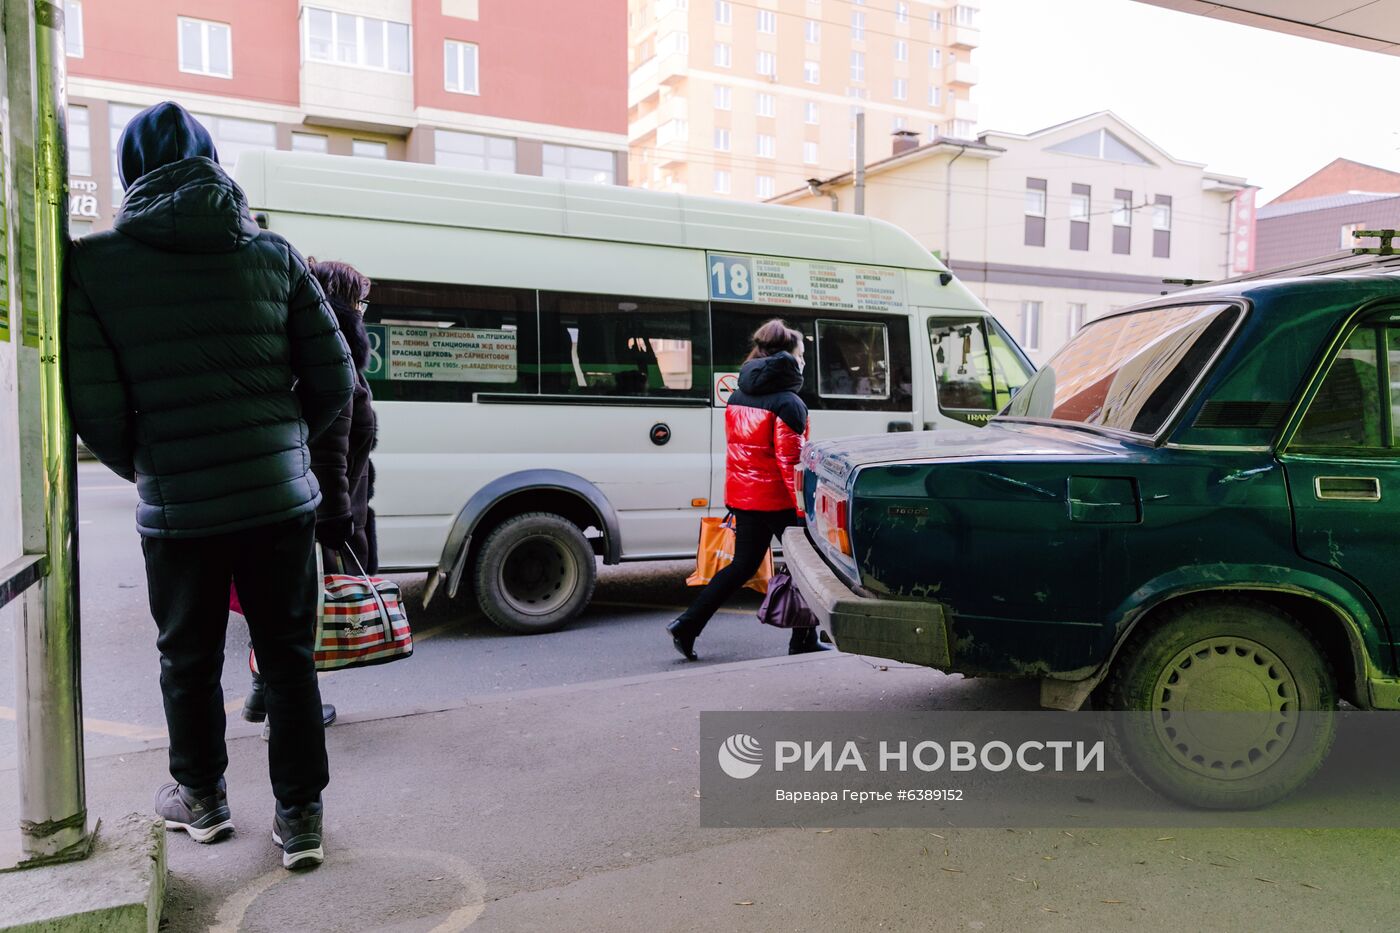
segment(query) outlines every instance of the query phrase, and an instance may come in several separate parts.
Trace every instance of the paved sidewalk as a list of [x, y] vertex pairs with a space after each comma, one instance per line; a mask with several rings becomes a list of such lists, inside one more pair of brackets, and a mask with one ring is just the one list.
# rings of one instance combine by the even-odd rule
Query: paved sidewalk
[[[268, 836], [272, 809], [263, 742], [249, 736], [231, 741], [230, 791], [238, 835], [208, 848], [177, 834], [170, 837], [166, 931], [447, 931], [984, 930], [1190, 929], [1393, 930], [1398, 833], [1341, 831], [985, 830], [715, 830], [698, 828], [698, 712], [707, 709], [825, 709], [1034, 708], [1035, 692], [1026, 685], [960, 679], [836, 654], [695, 668], [680, 665], [656, 675], [494, 696], [446, 710], [335, 725], [330, 732], [334, 783], [326, 795], [328, 863], [309, 875], [284, 872]], [[109, 818], [149, 807], [150, 793], [165, 777], [165, 752], [155, 748], [89, 760], [88, 781], [92, 813]], [[15, 813], [13, 772], [0, 773], [0, 820]]]

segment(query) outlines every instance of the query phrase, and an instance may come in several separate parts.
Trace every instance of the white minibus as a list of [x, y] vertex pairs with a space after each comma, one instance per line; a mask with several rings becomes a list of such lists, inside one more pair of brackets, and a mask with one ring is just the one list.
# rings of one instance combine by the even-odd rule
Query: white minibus
[[260, 225], [285, 236], [305, 255], [351, 263], [374, 280], [366, 317], [374, 352], [368, 373], [380, 422], [374, 505], [382, 569], [430, 572], [425, 599], [442, 587], [452, 597], [465, 580], [487, 616], [509, 632], [534, 633], [558, 628], [587, 606], [600, 559], [605, 563], [694, 557], [701, 516], [724, 514], [724, 408], [757, 325], [778, 316], [807, 335], [805, 400], [814, 438], [937, 428], [986, 421], [1030, 376], [1032, 365], [979, 301], [913, 238], [892, 225], [865, 217], [544, 178], [305, 153], [247, 151], [235, 170]]

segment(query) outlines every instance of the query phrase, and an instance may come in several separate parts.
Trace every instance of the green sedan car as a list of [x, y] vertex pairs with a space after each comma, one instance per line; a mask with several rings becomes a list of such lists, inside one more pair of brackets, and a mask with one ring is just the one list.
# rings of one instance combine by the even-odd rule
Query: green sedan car
[[[1321, 763], [1334, 737], [1329, 712], [1342, 700], [1361, 709], [1400, 709], [1400, 680], [1393, 629], [1400, 616], [1400, 275], [1358, 274], [1244, 281], [1188, 290], [1094, 321], [1062, 348], [985, 428], [837, 440], [810, 445], [799, 473], [808, 523], [783, 537], [787, 565], [829, 640], [842, 650], [974, 675], [1039, 679], [1042, 706], [1072, 711], [1086, 704], [1151, 714], [1115, 737], [1130, 767], [1161, 793], [1205, 807], [1258, 807], [1299, 787]], [[1192, 710], [1248, 711], [1294, 725], [1240, 736], [1224, 749], [1161, 728], [1166, 717]]]

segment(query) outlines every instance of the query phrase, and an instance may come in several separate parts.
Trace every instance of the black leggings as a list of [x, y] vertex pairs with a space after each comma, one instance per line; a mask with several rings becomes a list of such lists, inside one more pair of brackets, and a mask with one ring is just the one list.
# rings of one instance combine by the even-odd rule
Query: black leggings
[[733, 562], [717, 573], [697, 595], [687, 610], [679, 618], [683, 635], [698, 636], [710, 619], [726, 600], [743, 587], [759, 569], [774, 537], [779, 537], [786, 528], [803, 524], [795, 510], [769, 511], [755, 511], [734, 509], [735, 523], [735, 541]]

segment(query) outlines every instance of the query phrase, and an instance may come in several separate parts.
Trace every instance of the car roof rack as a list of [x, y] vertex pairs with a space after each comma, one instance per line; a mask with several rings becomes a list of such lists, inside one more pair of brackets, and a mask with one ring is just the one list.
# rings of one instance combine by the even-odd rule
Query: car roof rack
[[[1400, 273], [1400, 247], [1392, 242], [1400, 238], [1400, 230], [1386, 229], [1382, 230], [1355, 230], [1352, 235], [1355, 239], [1378, 238], [1381, 244], [1373, 247], [1358, 246], [1320, 257], [1213, 281], [1208, 284], [1218, 285], [1267, 279], [1353, 273]], [[1164, 284], [1186, 284], [1179, 280], [1164, 280]], [[1194, 285], [1207, 284], [1199, 281], [1189, 281]]]

